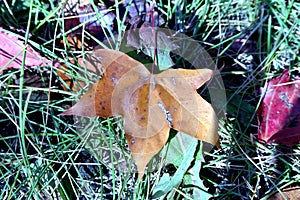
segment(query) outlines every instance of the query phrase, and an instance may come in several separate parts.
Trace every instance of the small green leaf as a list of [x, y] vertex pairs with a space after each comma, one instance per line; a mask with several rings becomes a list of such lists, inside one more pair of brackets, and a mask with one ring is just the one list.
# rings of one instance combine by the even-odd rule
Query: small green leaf
[[[170, 51], [165, 50], [161, 49], [157, 49], [157, 58], [159, 70], [164, 71], [162, 70], [167, 70], [167, 69], [172, 67], [174, 64], [169, 54], [170, 54]], [[147, 55], [153, 58], [154, 58], [154, 52], [155, 52], [153, 48], [148, 48], [143, 50], [143, 52]]]
[[171, 139], [168, 150], [165, 148], [161, 151], [164, 153], [167, 151], [166, 159], [166, 163], [171, 163], [178, 167], [175, 173], [172, 177], [168, 174], [164, 174], [154, 189], [152, 198], [158, 198], [166, 194], [171, 191], [174, 187], [178, 186], [182, 181], [184, 176], [188, 169], [191, 163], [194, 159], [194, 155], [198, 142], [198, 140], [188, 135], [182, 133], [178, 133], [175, 137]]
[[212, 195], [205, 191], [208, 191], [208, 187], [207, 189], [203, 184], [203, 181], [201, 180], [199, 175], [200, 173], [201, 166], [201, 162], [204, 161], [202, 150], [203, 143], [201, 142], [200, 150], [197, 153], [194, 165], [193, 166], [184, 177], [184, 184], [187, 185], [192, 185], [196, 186], [192, 188], [193, 191], [192, 196], [193, 194], [193, 199], [197, 199], [206, 200], [212, 197]]

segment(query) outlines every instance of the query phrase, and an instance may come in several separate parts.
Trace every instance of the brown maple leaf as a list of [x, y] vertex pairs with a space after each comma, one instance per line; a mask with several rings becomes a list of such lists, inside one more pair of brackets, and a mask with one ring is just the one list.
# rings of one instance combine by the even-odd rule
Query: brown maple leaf
[[101, 49], [94, 52], [95, 56], [101, 58], [102, 66], [106, 69], [103, 77], [89, 89], [75, 105], [61, 115], [74, 115], [90, 117], [96, 116], [107, 117], [121, 115], [124, 119], [124, 128], [129, 147], [136, 163], [140, 178], [142, 177], [146, 166], [153, 156], [161, 150], [167, 141], [170, 128], [186, 133], [198, 139], [215, 145], [218, 139], [217, 129], [218, 125], [216, 116], [212, 106], [199, 95], [196, 90], [211, 78], [213, 71], [208, 69], [189, 70], [181, 69], [169, 69], [159, 74], [151, 74], [144, 65], [121, 52], [118, 51]]

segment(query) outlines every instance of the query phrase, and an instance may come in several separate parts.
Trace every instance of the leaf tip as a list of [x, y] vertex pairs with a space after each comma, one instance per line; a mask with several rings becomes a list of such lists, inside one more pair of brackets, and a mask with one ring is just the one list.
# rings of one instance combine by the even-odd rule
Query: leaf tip
[[141, 180], [142, 180], [143, 175], [144, 177], [144, 172], [138, 172], [138, 179]]
[[72, 115], [73, 115], [72, 109], [70, 107], [69, 109], [57, 115], [59, 116]]

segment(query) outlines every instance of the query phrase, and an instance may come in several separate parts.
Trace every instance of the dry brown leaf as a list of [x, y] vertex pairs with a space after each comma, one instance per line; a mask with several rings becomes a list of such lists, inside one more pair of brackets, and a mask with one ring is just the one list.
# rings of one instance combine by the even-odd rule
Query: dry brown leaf
[[300, 187], [295, 187], [293, 188], [286, 188], [282, 190], [282, 194], [279, 192], [278, 192], [274, 195], [271, 197], [267, 199], [269, 200], [283, 200], [285, 199], [296, 200], [300, 199]]
[[81, 98], [79, 102], [61, 115], [74, 115], [90, 117], [96, 116], [107, 117], [121, 115], [124, 119], [124, 128], [129, 147], [137, 165], [140, 179], [144, 173], [145, 167], [152, 157], [160, 151], [165, 144], [168, 138], [170, 128], [186, 133], [198, 139], [212, 144], [216, 144], [218, 139], [217, 128], [218, 124], [216, 115], [211, 105], [207, 102], [197, 93], [197, 89], [211, 78], [213, 72], [208, 69], [189, 70], [181, 69], [169, 69], [159, 74], [151, 74], [144, 65], [121, 52], [101, 49], [94, 52], [95, 56], [101, 58], [102, 65], [105, 69], [105, 73], [101, 79], [91, 87], [89, 91]]

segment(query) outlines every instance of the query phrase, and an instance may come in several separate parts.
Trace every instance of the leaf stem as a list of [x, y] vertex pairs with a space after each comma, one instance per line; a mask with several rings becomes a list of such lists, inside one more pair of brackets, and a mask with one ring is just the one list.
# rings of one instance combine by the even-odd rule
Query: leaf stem
[[154, 13], [155, 1], [153, 1], [150, 6], [150, 13], [152, 25], [152, 27], [154, 30], [154, 48], [153, 52], [154, 50], [153, 59], [151, 73], [154, 74], [155, 62], [159, 63], [157, 61], [157, 30], [153, 27], [155, 27], [155, 20]]

